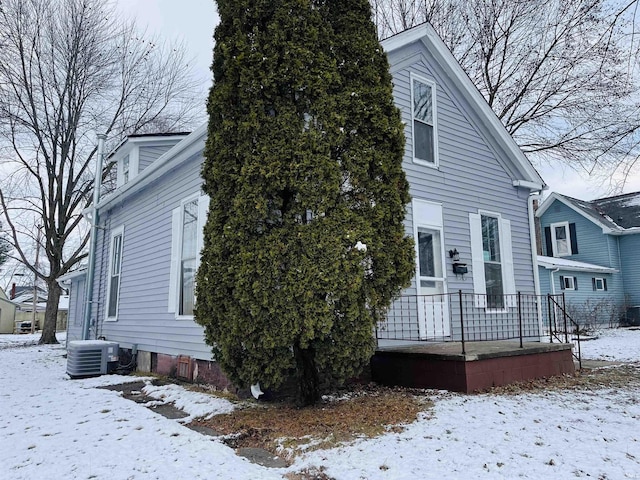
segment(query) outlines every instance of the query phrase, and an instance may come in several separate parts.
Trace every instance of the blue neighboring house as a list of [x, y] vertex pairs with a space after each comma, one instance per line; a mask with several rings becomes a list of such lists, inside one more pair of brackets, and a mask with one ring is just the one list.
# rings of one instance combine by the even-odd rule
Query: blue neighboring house
[[553, 192], [540, 206], [536, 213], [540, 221], [542, 250], [543, 256], [538, 257], [542, 293], [564, 293], [570, 311], [579, 323], [616, 325], [627, 314], [632, 322], [640, 309], [640, 201], [640, 192], [633, 193], [587, 201], [577, 199]]
[[[406, 232], [416, 240], [416, 275], [406, 295], [444, 295], [462, 290], [476, 296], [475, 310], [489, 313], [488, 331], [501, 321], [496, 311], [514, 310], [513, 304], [493, 305], [499, 297], [520, 291], [531, 295], [538, 291], [532, 195], [546, 187], [543, 181], [430, 25], [424, 24], [382, 41], [393, 77], [395, 102], [402, 114], [407, 139], [403, 163], [412, 196], [405, 221]], [[123, 349], [137, 349], [139, 369], [167, 374], [173, 372], [193, 380], [214, 382], [221, 377], [203, 337], [203, 328], [193, 320], [194, 283], [209, 199], [201, 191], [201, 166], [208, 127], [204, 125], [188, 135], [132, 136], [122, 143], [110, 157], [118, 169], [118, 188], [99, 202], [100, 221], [89, 336], [118, 342]], [[67, 339], [80, 339], [86, 277], [82, 270], [59, 279], [72, 291]], [[456, 333], [449, 320], [446, 305], [435, 304], [419, 319], [421, 339], [435, 330], [438, 335], [455, 338]], [[455, 273], [451, 251], [467, 266], [464, 274]], [[536, 319], [531, 337], [539, 339], [542, 334], [542, 324]], [[435, 325], [434, 312], [444, 321]]]

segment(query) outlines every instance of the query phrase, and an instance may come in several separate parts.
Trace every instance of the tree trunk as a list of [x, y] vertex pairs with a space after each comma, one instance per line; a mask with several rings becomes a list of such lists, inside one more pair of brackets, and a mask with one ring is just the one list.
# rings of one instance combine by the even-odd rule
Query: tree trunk
[[320, 399], [319, 380], [319, 376], [315, 362], [315, 352], [313, 348], [302, 349], [298, 345], [294, 345], [294, 354], [296, 359], [298, 380], [298, 395], [297, 402], [299, 406], [307, 406], [315, 404]]
[[55, 279], [47, 281], [48, 297], [46, 305], [44, 324], [42, 328], [42, 335], [39, 341], [39, 344], [57, 344], [58, 342], [56, 338], [56, 329], [58, 309], [59, 300], [61, 293], [61, 288]]

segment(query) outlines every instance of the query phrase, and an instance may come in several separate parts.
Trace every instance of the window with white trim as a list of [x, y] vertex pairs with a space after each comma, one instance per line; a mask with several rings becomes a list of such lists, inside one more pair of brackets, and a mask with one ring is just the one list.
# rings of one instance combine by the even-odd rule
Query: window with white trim
[[178, 315], [193, 315], [195, 296], [195, 283], [197, 244], [198, 203], [197, 199], [184, 204], [182, 208], [181, 241], [180, 276], [179, 281], [179, 292]]
[[436, 167], [438, 163], [437, 152], [436, 106], [435, 101], [435, 96], [436, 86], [434, 82], [412, 75], [411, 78], [412, 100], [412, 125], [413, 155], [415, 163], [420, 163]]
[[487, 308], [494, 309], [500, 309], [504, 308], [504, 294], [502, 268], [500, 245], [499, 218], [493, 216], [481, 215], [483, 254], [485, 280], [487, 299]]
[[139, 147], [135, 144], [126, 155], [122, 156], [117, 159], [117, 172], [116, 179], [117, 187], [120, 187], [132, 181], [139, 173]]
[[594, 292], [595, 291], [606, 291], [607, 289], [607, 283], [605, 278], [601, 278], [595, 277], [596, 278], [592, 278], [592, 283]]
[[121, 282], [122, 252], [123, 250], [123, 233], [124, 227], [121, 226], [113, 230], [111, 234], [109, 256], [109, 272], [107, 290], [107, 299], [106, 320], [117, 320], [119, 300], [119, 293]]
[[572, 276], [561, 276], [560, 279], [561, 285], [561, 289], [564, 290], [577, 290], [577, 278]]
[[550, 224], [554, 255], [558, 257], [572, 255], [569, 226], [568, 222], [563, 222], [559, 223]]
[[192, 196], [182, 201], [180, 205], [172, 211], [172, 240], [171, 263], [168, 308], [169, 312], [175, 312], [177, 317], [192, 318], [195, 304], [196, 274], [203, 242], [203, 231], [209, 200], [208, 196]]
[[469, 213], [470, 226], [473, 286], [475, 295], [475, 306], [498, 311], [508, 307], [515, 307], [517, 302], [513, 261], [511, 229], [511, 224], [509, 220], [503, 218], [500, 214], [482, 211], [477, 214]]
[[129, 182], [129, 178], [130, 166], [129, 157], [128, 155], [122, 159], [122, 168], [123, 184], [125, 184]]

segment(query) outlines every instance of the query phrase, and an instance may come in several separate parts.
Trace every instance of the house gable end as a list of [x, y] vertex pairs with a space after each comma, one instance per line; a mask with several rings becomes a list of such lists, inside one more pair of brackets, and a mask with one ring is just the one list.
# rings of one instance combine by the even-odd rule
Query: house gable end
[[513, 186], [519, 186], [533, 190], [540, 190], [546, 187], [543, 180], [509, 134], [485, 100], [431, 26], [425, 23], [382, 41], [383, 47], [389, 56], [392, 72], [397, 71], [398, 67], [405, 68], [413, 55], [406, 52], [413, 50], [415, 56], [415, 45], [421, 45], [424, 60], [429, 66], [438, 70], [437, 74], [441, 80], [438, 84], [447, 90], [450, 99], [456, 99], [458, 108], [492, 148], [497, 158], [511, 178]]

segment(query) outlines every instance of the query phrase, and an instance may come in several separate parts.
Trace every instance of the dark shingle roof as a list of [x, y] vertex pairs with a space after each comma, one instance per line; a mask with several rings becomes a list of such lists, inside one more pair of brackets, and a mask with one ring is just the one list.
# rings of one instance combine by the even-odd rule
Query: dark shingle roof
[[606, 215], [617, 225], [625, 229], [637, 227], [640, 227], [640, 192], [636, 192], [617, 196], [599, 199], [592, 201], [595, 207], [602, 215]]
[[640, 192], [636, 192], [626, 194], [598, 199], [590, 201], [585, 201], [562, 195], [562, 197], [576, 208], [583, 212], [590, 217], [614, 230], [623, 230], [638, 227], [640, 227]]

